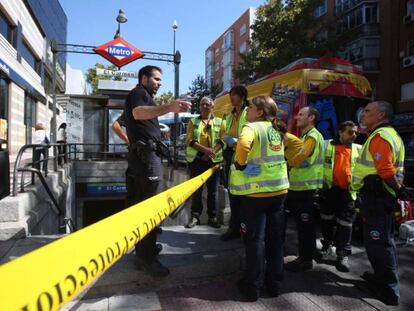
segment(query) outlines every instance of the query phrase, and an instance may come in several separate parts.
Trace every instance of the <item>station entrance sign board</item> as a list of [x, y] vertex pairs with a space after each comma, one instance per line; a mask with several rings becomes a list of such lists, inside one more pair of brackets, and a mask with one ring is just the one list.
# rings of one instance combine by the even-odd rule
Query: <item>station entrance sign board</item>
[[119, 37], [102, 45], [95, 48], [94, 51], [99, 54], [118, 67], [121, 67], [135, 60], [144, 56], [145, 54], [141, 51], [125, 40]]

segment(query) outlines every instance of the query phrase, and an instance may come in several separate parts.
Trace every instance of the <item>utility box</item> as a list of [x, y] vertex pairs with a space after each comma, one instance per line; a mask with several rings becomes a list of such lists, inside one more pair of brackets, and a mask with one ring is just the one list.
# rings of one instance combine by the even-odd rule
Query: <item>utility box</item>
[[0, 139], [0, 199], [2, 199], [10, 194], [10, 177], [9, 158], [9, 154], [8, 149], [3, 149], [3, 146], [8, 142], [1, 139]]

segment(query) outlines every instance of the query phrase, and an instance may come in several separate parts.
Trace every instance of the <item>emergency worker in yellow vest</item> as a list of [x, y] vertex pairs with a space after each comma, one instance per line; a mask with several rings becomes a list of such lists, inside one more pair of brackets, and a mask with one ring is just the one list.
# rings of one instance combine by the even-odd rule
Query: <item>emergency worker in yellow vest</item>
[[376, 101], [368, 104], [364, 109], [361, 115], [361, 121], [371, 132], [361, 151], [356, 163], [352, 178], [352, 189], [360, 191], [361, 207], [361, 214], [364, 219], [363, 228], [364, 242], [369, 260], [374, 272], [366, 272], [361, 276], [380, 300], [389, 305], [398, 305], [400, 294], [396, 248], [394, 240], [394, 219], [393, 212], [397, 202], [397, 198], [404, 201], [408, 199], [408, 194], [403, 182], [403, 169], [405, 153], [403, 141], [389, 123], [393, 113], [392, 105], [384, 101]]
[[247, 123], [243, 128], [238, 140], [235, 155], [235, 161], [230, 170], [229, 191], [240, 198], [241, 231], [245, 245], [246, 257], [246, 270], [244, 278], [238, 282], [239, 290], [246, 296], [249, 301], [254, 301], [258, 299], [263, 282], [270, 296], [274, 297], [278, 296], [280, 283], [283, 279], [284, 266], [283, 259], [285, 216], [283, 205], [289, 186], [287, 171], [287, 166], [284, 156], [283, 136], [279, 131], [275, 123], [277, 107], [274, 101], [268, 96], [259, 96], [252, 99], [247, 110]]
[[358, 130], [356, 124], [351, 121], [345, 121], [340, 126], [338, 135], [335, 139], [326, 141], [325, 157], [324, 162], [324, 182], [323, 201], [321, 205], [320, 215], [321, 221], [321, 230], [323, 238], [322, 242], [323, 246], [320, 254], [320, 259], [325, 259], [332, 254], [332, 242], [335, 245], [337, 258], [336, 263], [336, 269], [343, 272], [350, 272], [350, 266], [348, 257], [351, 253], [352, 224], [355, 218], [355, 207], [354, 203], [356, 196], [355, 192], [351, 193], [350, 189], [351, 173], [353, 168], [361, 146], [352, 142], [356, 139]]
[[[247, 100], [248, 94], [247, 90], [242, 84], [231, 88], [229, 93], [230, 99], [233, 109], [229, 115], [225, 116], [225, 122], [226, 126], [225, 135], [225, 149], [223, 153], [225, 164], [225, 187], [228, 188], [229, 169], [232, 163], [238, 137], [246, 121], [246, 107], [249, 105]], [[240, 236], [240, 197], [233, 195], [228, 191], [231, 213], [228, 230], [221, 236], [221, 240], [225, 241], [237, 238]]]
[[301, 138], [304, 144], [300, 153], [296, 155], [290, 162], [292, 165], [289, 178], [290, 185], [289, 192], [289, 203], [293, 210], [297, 225], [298, 237], [298, 256], [294, 261], [288, 262], [285, 269], [295, 272], [313, 269], [313, 259], [316, 254], [315, 210], [314, 201], [314, 195], [317, 190], [322, 188], [323, 182], [323, 168], [324, 140], [321, 134], [315, 127], [319, 118], [319, 111], [312, 107], [304, 107], [298, 113], [296, 117], [297, 126], [302, 132]]
[[[224, 125], [222, 119], [212, 116], [212, 110], [215, 103], [208, 97], [203, 97], [200, 102], [200, 116], [191, 119], [188, 124], [186, 138], [186, 158], [189, 165], [191, 179], [219, 163], [223, 161], [222, 153], [224, 133]], [[218, 170], [206, 181], [207, 191], [207, 203], [208, 225], [217, 228], [221, 227], [217, 220], [218, 195], [219, 174]], [[200, 223], [200, 218], [203, 208], [202, 197], [203, 185], [192, 195], [191, 213], [191, 217], [185, 228], [192, 228]]]

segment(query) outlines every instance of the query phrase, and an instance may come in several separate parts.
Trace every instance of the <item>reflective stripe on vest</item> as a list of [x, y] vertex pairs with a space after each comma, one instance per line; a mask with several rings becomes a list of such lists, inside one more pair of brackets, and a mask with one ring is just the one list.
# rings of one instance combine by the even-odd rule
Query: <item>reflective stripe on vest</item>
[[278, 131], [274, 129], [271, 123], [266, 121], [248, 123], [244, 126], [250, 126], [254, 131], [254, 135], [253, 146], [248, 155], [247, 164], [252, 164], [259, 165], [261, 172], [256, 176], [247, 176], [242, 170], [236, 170], [233, 165], [230, 172], [230, 183], [229, 187], [232, 194], [239, 195], [247, 195], [256, 193], [275, 192], [288, 189], [289, 185], [286, 162], [284, 158], [284, 150], [282, 137]]
[[[222, 123], [222, 119], [215, 117], [211, 119], [213, 123], [210, 129], [210, 133], [211, 141], [213, 146], [217, 143], [221, 128]], [[193, 140], [199, 142], [201, 134], [201, 121], [200, 117], [197, 117], [190, 119], [193, 124], [194, 133], [193, 136]], [[198, 152], [198, 150], [190, 146], [186, 146], [186, 158], [187, 162], [192, 163], [194, 160]], [[223, 162], [222, 148], [216, 153], [215, 158], [211, 159], [213, 163]]]
[[[326, 150], [325, 148], [324, 169], [324, 188], [329, 190], [332, 186], [333, 178], [333, 172], [335, 160], [335, 145], [332, 144], [333, 139], [325, 141]], [[361, 145], [353, 143], [352, 146], [350, 162], [351, 166], [351, 177], [357, 158], [358, 160], [359, 153], [361, 149]], [[354, 200], [356, 199], [356, 195], [355, 191], [350, 191], [351, 195]]]
[[323, 171], [324, 149], [324, 140], [322, 134], [315, 128], [313, 128], [301, 137], [301, 141], [305, 141], [307, 137], [312, 137], [315, 141], [315, 146], [312, 155], [305, 160], [308, 165], [307, 167], [299, 168], [292, 168], [290, 172], [290, 189], [297, 191], [321, 189], [323, 185]]
[[[405, 153], [405, 149], [402, 140], [396, 131], [391, 127], [380, 127], [371, 134], [363, 146], [359, 157], [356, 162], [352, 178], [352, 187], [354, 190], [358, 190], [362, 188], [364, 184], [364, 178], [369, 175], [377, 175], [377, 173], [371, 153], [369, 151], [369, 146], [372, 139], [378, 134], [391, 145], [393, 160], [392, 158], [393, 164], [396, 170], [396, 176], [401, 184], [403, 180], [403, 173]], [[395, 193], [387, 184], [383, 183], [386, 189], [395, 197]]]

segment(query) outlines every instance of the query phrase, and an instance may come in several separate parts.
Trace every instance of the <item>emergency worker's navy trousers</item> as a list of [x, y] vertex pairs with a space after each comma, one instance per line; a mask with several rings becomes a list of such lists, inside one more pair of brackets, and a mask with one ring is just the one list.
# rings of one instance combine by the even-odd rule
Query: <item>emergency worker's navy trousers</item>
[[333, 242], [336, 248], [336, 253], [342, 255], [351, 255], [352, 224], [355, 218], [355, 204], [348, 190], [342, 189], [338, 187], [333, 187], [323, 192], [323, 201], [321, 205], [320, 217], [321, 219], [321, 230], [323, 238], [323, 242], [324, 247], [328, 247]]
[[261, 287], [264, 280], [266, 286], [271, 289], [278, 288], [279, 284], [283, 279], [284, 267], [284, 256], [285, 220], [285, 213], [283, 204], [286, 197], [285, 194], [277, 196], [260, 198], [254, 197], [242, 196], [241, 205], [241, 233], [245, 244], [246, 256], [246, 273], [244, 281], [250, 289], [258, 291]]
[[[207, 213], [209, 218], [213, 218], [217, 216], [218, 198], [219, 172], [217, 169], [210, 178], [206, 181], [207, 191]], [[211, 160], [207, 161], [204, 161], [197, 157], [196, 157], [192, 163], [189, 163], [190, 173], [190, 178], [195, 177], [216, 165]], [[195, 191], [192, 197], [191, 211], [192, 215], [198, 218], [201, 216], [203, 208], [202, 195], [203, 190], [204, 186], [202, 186], [197, 190]]]
[[364, 242], [369, 260], [373, 268], [375, 279], [383, 285], [391, 296], [399, 297], [400, 295], [398, 272], [398, 265], [395, 241], [394, 240], [394, 235], [395, 225], [393, 212], [398, 200], [390, 194], [385, 188], [380, 191], [369, 191], [362, 188], [360, 193], [361, 203], [361, 211], [365, 221], [363, 225]]
[[289, 190], [288, 197], [289, 195], [289, 205], [295, 217], [298, 235], [298, 254], [299, 258], [305, 261], [312, 261], [316, 251], [316, 242], [315, 219], [315, 211], [314, 198], [315, 190], [295, 191]]

